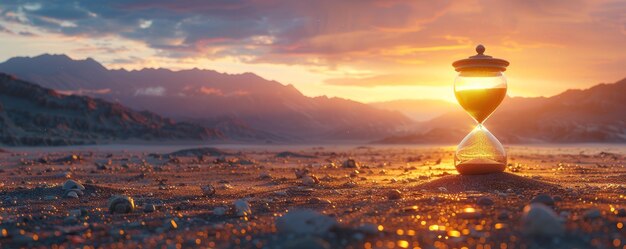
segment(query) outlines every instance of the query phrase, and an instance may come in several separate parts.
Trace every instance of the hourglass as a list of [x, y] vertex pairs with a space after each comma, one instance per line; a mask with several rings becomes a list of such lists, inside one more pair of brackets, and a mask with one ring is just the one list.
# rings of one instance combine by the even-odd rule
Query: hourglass
[[494, 173], [504, 171], [507, 161], [506, 153], [501, 143], [485, 128], [484, 123], [500, 104], [507, 94], [507, 83], [503, 73], [510, 62], [483, 54], [485, 50], [485, 46], [479, 45], [476, 48], [477, 55], [454, 62], [455, 70], [459, 73], [454, 83], [454, 91], [458, 102], [464, 109], [478, 124], [461, 142], [456, 149], [454, 162], [458, 173], [465, 175]]

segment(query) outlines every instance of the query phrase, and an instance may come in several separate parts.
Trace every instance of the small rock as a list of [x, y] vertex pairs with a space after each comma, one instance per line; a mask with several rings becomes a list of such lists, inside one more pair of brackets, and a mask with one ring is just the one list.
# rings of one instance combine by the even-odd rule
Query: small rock
[[79, 198], [79, 196], [77, 192], [75, 191], [67, 191], [64, 197], [67, 198], [71, 198], [75, 199]]
[[227, 183], [223, 183], [219, 185], [218, 184], [218, 188], [223, 190], [232, 189], [233, 189], [233, 186]]
[[117, 195], [110, 198], [108, 204], [109, 212], [112, 213], [117, 213], [121, 214], [126, 213], [131, 213], [135, 208], [134, 200], [130, 197], [121, 195]]
[[222, 216], [226, 214], [227, 209], [223, 207], [215, 207], [212, 212], [213, 212], [214, 215]]
[[584, 211], [583, 217], [586, 219], [596, 219], [601, 217], [601, 211], [598, 209], [595, 208], [588, 210], [585, 212]]
[[319, 185], [320, 181], [316, 176], [312, 175], [306, 175], [302, 177], [302, 183], [307, 186]]
[[443, 187], [439, 187], [438, 190], [441, 192], [448, 192], [447, 188]]
[[58, 199], [57, 196], [48, 195], [49, 196], [45, 196], [43, 199], [47, 201], [50, 201]]
[[146, 213], [151, 213], [155, 211], [156, 211], [156, 206], [153, 204], [148, 204], [144, 206], [144, 210], [142, 210]]
[[312, 204], [331, 204], [333, 203], [329, 200], [327, 199], [317, 198], [319, 197], [314, 197], [310, 199], [309, 198], [309, 203]]
[[494, 204], [494, 201], [490, 198], [485, 196], [481, 196], [483, 197], [478, 198], [477, 203], [477, 205], [482, 206], [490, 206]]
[[270, 173], [266, 172], [262, 172], [261, 174], [260, 172], [259, 179], [262, 180], [268, 180], [273, 178]]
[[396, 200], [404, 198], [402, 192], [396, 189], [391, 189], [387, 194], [387, 198], [390, 200]]
[[295, 171], [294, 172], [297, 179], [303, 178], [304, 176], [309, 174], [309, 170], [305, 168], [306, 169], [295, 169]]
[[357, 186], [357, 183], [353, 181], [349, 181], [341, 185], [344, 187], [347, 188], [353, 188]]
[[347, 160], [343, 162], [342, 167], [347, 168], [360, 168], [360, 164], [353, 159], [347, 159]]
[[546, 205], [552, 207], [555, 205], [555, 201], [554, 200], [551, 196], [544, 194], [540, 194], [536, 196], [531, 200], [531, 203], [541, 203]]
[[212, 196], [216, 193], [216, 189], [210, 184], [206, 185], [201, 187], [201, 188], [203, 195], [208, 197]]
[[63, 184], [62, 189], [63, 191], [73, 190], [77, 189], [83, 191], [85, 190], [85, 187], [81, 184], [78, 182], [74, 180], [68, 180]]
[[530, 236], [547, 237], [562, 236], [565, 230], [560, 218], [553, 210], [544, 204], [540, 203], [532, 203], [525, 206], [523, 211], [522, 220], [522, 227], [523, 233]]
[[[71, 210], [67, 213], [69, 213], [69, 216], [75, 217], [79, 217], [83, 216], [83, 212], [84, 213], [82, 209], [73, 209], [75, 210]], [[86, 215], [86, 212], [85, 213]]]
[[251, 214], [251, 209], [249, 203], [243, 199], [238, 199], [240, 200], [237, 200], [233, 203], [234, 207], [235, 215], [239, 217], [242, 217], [247, 216]]
[[356, 177], [359, 175], [355, 173], [353, 171], [352, 174], [351, 172], [349, 176], [352, 177]]
[[279, 232], [286, 233], [293, 233], [303, 235], [315, 235], [322, 236], [328, 233], [328, 231], [337, 225], [337, 221], [329, 216], [323, 215], [311, 210], [292, 210], [276, 220], [276, 227]]

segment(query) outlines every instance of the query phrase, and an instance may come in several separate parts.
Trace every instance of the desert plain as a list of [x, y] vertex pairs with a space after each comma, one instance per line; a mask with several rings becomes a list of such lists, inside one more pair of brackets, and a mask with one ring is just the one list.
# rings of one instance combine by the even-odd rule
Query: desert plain
[[453, 146], [194, 146], [114, 146], [70, 147], [52, 149], [8, 148], [0, 156], [0, 248], [481, 248], [485, 249], [530, 248], [626, 248], [626, 146], [605, 144], [582, 144], [578, 145], [539, 145], [507, 147], [508, 163], [504, 173], [474, 176], [459, 176], [453, 165], [454, 150]]

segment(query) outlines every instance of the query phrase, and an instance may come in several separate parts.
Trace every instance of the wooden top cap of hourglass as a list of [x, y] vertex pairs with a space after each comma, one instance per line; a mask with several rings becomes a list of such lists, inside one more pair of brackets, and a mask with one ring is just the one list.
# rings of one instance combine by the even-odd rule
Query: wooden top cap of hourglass
[[475, 71], [473, 70], [490, 71], [503, 72], [509, 64], [509, 62], [505, 60], [491, 57], [493, 56], [484, 55], [485, 49], [484, 45], [477, 45], [476, 50], [477, 54], [468, 58], [455, 61], [452, 65], [454, 66], [457, 72], [466, 71]]

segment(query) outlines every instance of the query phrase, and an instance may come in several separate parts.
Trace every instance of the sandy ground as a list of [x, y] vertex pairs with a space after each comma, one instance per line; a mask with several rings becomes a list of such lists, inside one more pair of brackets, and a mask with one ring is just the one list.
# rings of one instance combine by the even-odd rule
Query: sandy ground
[[[604, 248], [626, 248], [626, 167], [626, 146], [589, 146], [509, 147], [509, 163], [505, 173], [479, 176], [458, 176], [452, 164], [454, 147], [284, 147], [223, 148], [173, 153], [165, 149], [96, 150], [91, 148], [57, 150], [25, 149], [0, 154], [0, 248], [7, 248], [276, 248]], [[126, 209], [125, 198], [118, 197], [113, 205], [108, 201], [116, 194], [133, 198], [135, 209]], [[62, 186], [70, 179], [80, 182], [84, 188], [73, 186]], [[355, 159], [355, 166], [347, 159]]]

